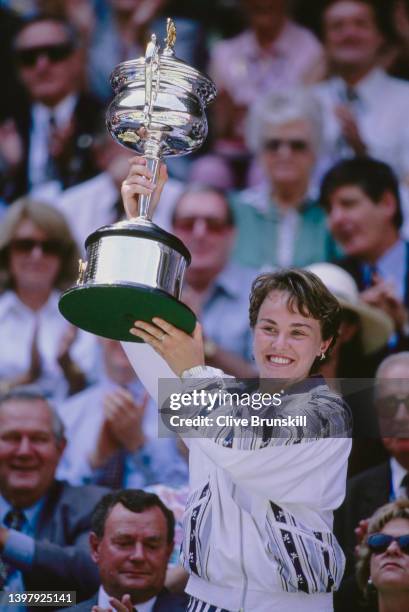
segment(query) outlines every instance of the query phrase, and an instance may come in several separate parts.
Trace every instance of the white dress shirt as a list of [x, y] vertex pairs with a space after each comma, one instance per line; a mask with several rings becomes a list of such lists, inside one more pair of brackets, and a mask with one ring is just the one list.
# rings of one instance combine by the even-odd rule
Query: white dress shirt
[[[98, 592], [98, 601], [97, 605], [103, 609], [112, 609], [109, 601], [110, 597], [101, 585]], [[157, 597], [155, 597], [145, 602], [141, 603], [134, 606], [134, 610], [138, 612], [152, 612], [154, 606], [156, 601]]]
[[69, 123], [73, 114], [78, 96], [71, 94], [53, 108], [48, 107], [41, 103], [37, 103], [32, 106], [31, 115], [31, 121], [30, 140], [28, 158], [28, 171], [29, 183], [31, 187], [46, 182], [49, 178], [47, 174], [47, 165], [49, 158], [50, 120], [52, 116], [57, 128], [65, 128]]
[[[39, 311], [33, 311], [22, 303], [14, 291], [9, 290], [0, 296], [0, 379], [7, 380], [24, 373], [29, 369], [31, 356], [30, 352], [35, 328], [38, 327], [38, 347], [41, 359], [42, 373], [37, 383], [42, 389], [46, 395], [55, 400], [61, 400], [67, 395], [68, 385], [62, 370], [56, 359], [57, 351], [59, 342], [70, 325], [62, 316], [58, 309], [59, 294], [56, 290], [52, 292], [46, 304]], [[98, 374], [99, 353], [97, 349], [96, 337], [80, 329], [70, 351], [71, 358], [81, 369], [90, 381], [95, 380]]]
[[321, 102], [323, 111], [324, 133], [324, 152], [328, 158], [325, 164], [329, 165], [339, 159], [353, 153], [343, 137], [341, 132], [340, 125], [335, 113], [336, 107], [342, 104], [350, 107], [356, 119], [361, 135], [370, 155], [391, 165], [401, 178], [409, 178], [409, 124], [407, 120], [407, 116], [409, 105], [409, 83], [405, 81], [389, 76], [385, 71], [379, 68], [375, 68], [354, 87], [357, 99], [348, 101], [347, 88], [345, 81], [339, 77], [334, 77], [317, 85], [313, 89]]

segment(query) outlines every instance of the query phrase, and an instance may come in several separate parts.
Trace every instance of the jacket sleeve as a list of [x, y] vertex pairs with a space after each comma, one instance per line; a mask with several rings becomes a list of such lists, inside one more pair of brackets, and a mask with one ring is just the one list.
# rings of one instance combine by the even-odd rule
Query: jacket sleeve
[[294, 444], [269, 447], [255, 450], [237, 450], [224, 447], [210, 440], [201, 438], [194, 441], [212, 461], [229, 474], [233, 481], [260, 496], [265, 497], [267, 492], [272, 499], [278, 503], [303, 503], [313, 507], [317, 506], [324, 510], [333, 510], [342, 504], [345, 493], [347, 462], [351, 447], [351, 439], [329, 438]]

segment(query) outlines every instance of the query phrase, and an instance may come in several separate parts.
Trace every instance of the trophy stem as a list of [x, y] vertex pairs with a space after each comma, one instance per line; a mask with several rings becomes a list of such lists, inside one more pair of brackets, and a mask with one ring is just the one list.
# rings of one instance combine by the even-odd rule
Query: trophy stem
[[[153, 213], [150, 209], [152, 194], [148, 195], [140, 195], [138, 202], [138, 213], [137, 217], [146, 219], [150, 221]], [[147, 165], [148, 169], [152, 171], [152, 180], [155, 184], [157, 179], [160, 165], [160, 159], [157, 157], [154, 158], [150, 157], [146, 157]]]

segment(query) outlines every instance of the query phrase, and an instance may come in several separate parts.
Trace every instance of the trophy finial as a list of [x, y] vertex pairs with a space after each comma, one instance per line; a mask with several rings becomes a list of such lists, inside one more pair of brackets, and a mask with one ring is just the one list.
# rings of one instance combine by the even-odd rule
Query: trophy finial
[[174, 22], [169, 16], [167, 19], [167, 33], [165, 41], [166, 45], [164, 52], [168, 55], [174, 55], [174, 47], [176, 40], [176, 27]]

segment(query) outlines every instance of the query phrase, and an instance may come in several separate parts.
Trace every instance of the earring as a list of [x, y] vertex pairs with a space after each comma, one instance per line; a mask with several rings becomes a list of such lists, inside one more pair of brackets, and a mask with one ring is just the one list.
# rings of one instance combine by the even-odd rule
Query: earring
[[323, 361], [324, 360], [326, 356], [324, 351], [322, 351], [320, 357], [320, 361]]

